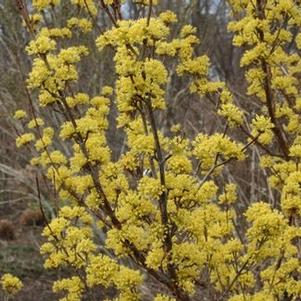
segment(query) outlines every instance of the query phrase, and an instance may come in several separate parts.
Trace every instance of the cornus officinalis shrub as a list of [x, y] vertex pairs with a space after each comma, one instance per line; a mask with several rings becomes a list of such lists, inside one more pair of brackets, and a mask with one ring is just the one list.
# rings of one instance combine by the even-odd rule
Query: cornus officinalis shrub
[[[160, 12], [157, 1], [134, 1], [137, 18], [129, 18], [126, 1], [78, 0], [32, 0], [29, 8], [18, 0], [18, 6], [30, 36], [26, 50], [32, 61], [32, 69], [26, 81], [31, 108], [27, 113], [19, 109], [14, 116], [25, 128], [16, 139], [17, 147], [30, 147], [35, 151], [31, 163], [43, 171], [57, 193], [59, 212], [46, 224], [43, 234], [45, 241], [41, 248], [47, 269], [68, 269], [70, 276], [53, 282], [53, 290], [62, 294], [62, 300], [76, 301], [91, 293], [96, 299], [100, 291], [111, 300], [127, 301], [146, 300], [145, 291], [148, 287], [153, 301], [224, 300], [238, 301], [253, 300], [300, 300], [301, 290], [300, 240], [301, 206], [301, 126], [300, 122], [301, 102], [300, 85], [301, 13], [300, 0], [229, 0], [229, 30], [233, 35], [233, 45], [242, 51], [240, 66], [245, 73], [245, 96], [234, 95], [227, 83], [217, 78], [206, 54], [197, 55], [194, 49], [200, 43], [194, 26], [177, 23], [177, 15], [171, 11]], [[166, 95], [167, 89], [178, 90], [178, 85], [171, 86], [175, 78], [189, 85], [190, 97], [197, 97], [203, 102], [214, 103], [215, 118], [211, 122], [222, 126], [213, 131], [205, 128], [193, 137], [186, 137], [181, 124], [163, 127], [163, 121], [172, 102]], [[111, 70], [103, 70], [104, 85], [93, 93], [82, 82], [82, 70], [96, 52], [99, 62], [110, 59]], [[111, 126], [124, 138], [118, 154], [113, 156], [108, 134]], [[251, 188], [258, 191], [256, 199], [249, 199], [249, 175], [255, 169], [262, 178]], [[237, 181], [235, 170], [240, 167], [248, 169], [240, 173]], [[113, 107], [117, 112], [113, 119], [110, 111]], [[60, 22], [55, 19], [57, 14], [61, 15]], [[243, 204], [243, 194], [248, 201]], [[97, 63], [88, 66], [98, 68]]]

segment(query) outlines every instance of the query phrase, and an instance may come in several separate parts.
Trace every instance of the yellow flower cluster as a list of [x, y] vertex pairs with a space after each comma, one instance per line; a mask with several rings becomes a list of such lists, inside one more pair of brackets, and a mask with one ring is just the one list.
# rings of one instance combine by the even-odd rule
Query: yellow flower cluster
[[58, 292], [63, 291], [61, 290], [67, 291], [67, 296], [58, 300], [63, 301], [80, 301], [84, 290], [84, 285], [82, 281], [79, 277], [71, 277], [73, 278], [62, 279], [54, 282], [53, 286], [53, 290], [54, 292]]
[[223, 194], [219, 196], [219, 201], [223, 204], [229, 204], [233, 203], [237, 200], [237, 196], [236, 189], [237, 188], [235, 184], [231, 183], [232, 184], [227, 184], [225, 187], [225, 192]]
[[74, 207], [63, 207], [60, 211], [58, 218], [52, 220], [48, 227], [44, 229], [43, 234], [49, 241], [42, 245], [41, 250], [41, 254], [48, 254], [48, 257], [45, 262], [45, 268], [53, 268], [61, 266], [65, 266], [68, 264], [78, 268], [82, 267], [86, 262], [87, 255], [93, 254], [96, 249], [96, 245], [94, 244], [92, 239], [93, 237], [92, 230], [90, 227], [92, 220], [91, 216], [81, 207], [76, 206]]
[[41, 11], [51, 6], [58, 6], [60, 4], [60, 0], [33, 0], [32, 3], [33, 6], [39, 11]]
[[175, 299], [165, 295], [160, 294], [156, 295], [156, 296], [153, 301], [175, 301]]
[[266, 116], [260, 115], [262, 116], [257, 116], [253, 119], [252, 124], [252, 134], [255, 138], [256, 136], [260, 137], [257, 139], [263, 144], [270, 144], [273, 138], [273, 134], [272, 130], [274, 127], [275, 126], [271, 123], [270, 118], [264, 117]]
[[203, 134], [199, 134], [195, 139], [193, 143], [194, 147], [193, 154], [200, 160], [202, 169], [205, 171], [209, 169], [220, 162], [217, 157], [219, 157], [223, 160], [227, 160], [231, 158], [234, 159], [243, 160], [244, 158], [243, 145], [232, 140], [228, 137], [221, 134], [217, 133], [210, 136]]
[[94, 0], [71, 0], [71, 3], [76, 6], [80, 8], [81, 8], [86, 11], [93, 16], [96, 16], [97, 12], [97, 7]]
[[118, 300], [126, 301], [127, 300], [139, 300], [139, 296], [137, 291], [137, 287], [141, 284], [142, 280], [142, 276], [139, 272], [118, 264], [118, 263], [107, 256], [98, 255], [91, 258], [90, 263], [87, 268], [87, 283], [90, 288], [97, 285], [101, 285], [105, 287], [115, 286], [120, 292]]
[[27, 115], [27, 113], [23, 110], [17, 110], [16, 112], [15, 110], [14, 118], [18, 120], [25, 118]]
[[35, 138], [34, 134], [30, 133], [26, 133], [22, 135], [16, 139], [16, 143], [17, 147], [19, 147], [23, 145], [27, 144], [33, 141]]
[[14, 295], [20, 291], [22, 289], [23, 285], [19, 278], [8, 273], [2, 276], [0, 282], [1, 282], [1, 286], [5, 293], [9, 295]]
[[83, 18], [79, 19], [74, 17], [70, 19], [69, 19], [67, 24], [68, 26], [68, 28], [78, 27], [83, 33], [86, 33], [92, 31], [92, 25], [91, 21], [85, 18]]

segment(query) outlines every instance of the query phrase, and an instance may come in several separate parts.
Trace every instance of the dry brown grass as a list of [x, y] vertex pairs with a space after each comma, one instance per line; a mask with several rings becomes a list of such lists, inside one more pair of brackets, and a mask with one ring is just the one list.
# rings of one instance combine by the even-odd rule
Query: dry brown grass
[[15, 227], [13, 223], [9, 220], [7, 219], [4, 219], [0, 220], [0, 239], [5, 240], [11, 240], [15, 239]]
[[26, 209], [21, 215], [19, 221], [21, 225], [26, 226], [43, 226], [45, 223], [44, 217], [40, 210]]

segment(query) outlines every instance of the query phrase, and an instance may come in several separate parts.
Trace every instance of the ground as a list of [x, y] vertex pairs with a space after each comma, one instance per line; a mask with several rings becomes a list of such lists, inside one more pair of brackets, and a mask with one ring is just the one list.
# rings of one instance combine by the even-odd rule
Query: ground
[[[0, 205], [0, 221], [5, 220], [12, 223], [14, 235], [14, 238], [8, 240], [3, 232], [0, 241], [0, 275], [6, 273], [10, 273], [20, 278], [24, 285], [23, 289], [12, 299], [15, 301], [53, 301], [57, 299], [51, 290], [52, 282], [56, 277], [56, 272], [52, 271], [46, 271], [43, 267], [43, 259], [39, 252], [39, 248], [43, 241], [41, 234], [42, 226], [32, 225], [25, 225], [22, 219], [27, 205], [21, 201], [20, 203]], [[4, 299], [1, 291], [0, 293], [0, 300]], [[0, 230], [0, 237], [1, 235], [1, 228]]]

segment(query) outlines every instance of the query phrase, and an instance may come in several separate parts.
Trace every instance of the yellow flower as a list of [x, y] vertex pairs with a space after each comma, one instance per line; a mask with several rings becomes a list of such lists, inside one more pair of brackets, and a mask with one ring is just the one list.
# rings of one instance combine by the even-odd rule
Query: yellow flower
[[33, 133], [26, 133], [22, 135], [16, 139], [16, 146], [19, 147], [23, 145], [27, 144], [36, 139], [35, 138], [35, 137]]
[[82, 281], [79, 277], [72, 277], [70, 278], [62, 279], [54, 282], [53, 287], [53, 291], [55, 292], [59, 292], [63, 290], [68, 292], [66, 298], [59, 299], [62, 301], [80, 301], [84, 290], [84, 285]]
[[32, 119], [28, 124], [28, 128], [30, 129], [42, 126], [44, 125], [44, 121], [40, 118], [35, 118], [37, 119]]
[[224, 117], [228, 120], [229, 124], [230, 127], [239, 126], [237, 125], [242, 125], [243, 121], [243, 116], [242, 112], [238, 107], [231, 103], [224, 103], [226, 104], [222, 104], [220, 109], [218, 112], [218, 114]]
[[236, 201], [237, 197], [236, 188], [237, 188], [235, 184], [231, 183], [230, 184], [226, 184], [225, 188], [225, 192], [221, 195], [220, 194], [219, 199], [222, 204], [227, 203], [225, 204], [230, 204]]
[[226, 160], [231, 158], [241, 160], [244, 158], [244, 154], [242, 150], [242, 146], [241, 144], [231, 140], [228, 136], [225, 136], [219, 133], [217, 133], [210, 136], [203, 134], [199, 134], [195, 139], [193, 143], [194, 148], [193, 153], [196, 157], [200, 160], [202, 169], [206, 170], [212, 167], [215, 163], [217, 154], [219, 154], [218, 158], [221, 154]]
[[55, 6], [60, 4], [60, 0], [33, 0], [32, 3], [33, 6], [39, 11], [40, 11], [46, 8], [51, 5]]
[[27, 116], [27, 113], [23, 110], [17, 110], [14, 115], [14, 118], [18, 120], [21, 119], [22, 119]]
[[69, 28], [76, 27], [77, 27], [84, 33], [90, 32], [93, 29], [91, 21], [85, 18], [80, 18], [80, 19], [73, 17], [68, 20], [67, 24]]
[[257, 115], [252, 121], [252, 134], [254, 137], [258, 136], [258, 140], [263, 144], [270, 144], [273, 138], [273, 133], [272, 128], [273, 130], [274, 126], [271, 122], [270, 118], [262, 115]]
[[107, 96], [111, 96], [113, 93], [113, 88], [109, 86], [104, 86], [101, 91], [102, 95]]
[[42, 35], [43, 36], [38, 36], [36, 40], [35, 41], [31, 41], [29, 45], [26, 49], [29, 54], [44, 54], [49, 52], [50, 51], [55, 49], [56, 47], [56, 42], [52, 39], [46, 36]]
[[177, 18], [175, 14], [171, 11], [164, 11], [166, 12], [162, 12], [159, 16], [160, 19], [164, 22], [168, 24], [169, 23], [173, 23], [177, 22]]
[[162, 294], [158, 294], [153, 300], [154, 301], [175, 301], [176, 299], [170, 297]]
[[20, 291], [23, 286], [23, 285], [19, 278], [7, 273], [8, 274], [4, 274], [1, 278], [1, 284], [3, 291], [9, 295], [14, 295]]
[[87, 11], [88, 11], [88, 13], [93, 15], [94, 17], [97, 13], [97, 8], [95, 2], [92, 0], [71, 0], [71, 3], [78, 6]]

